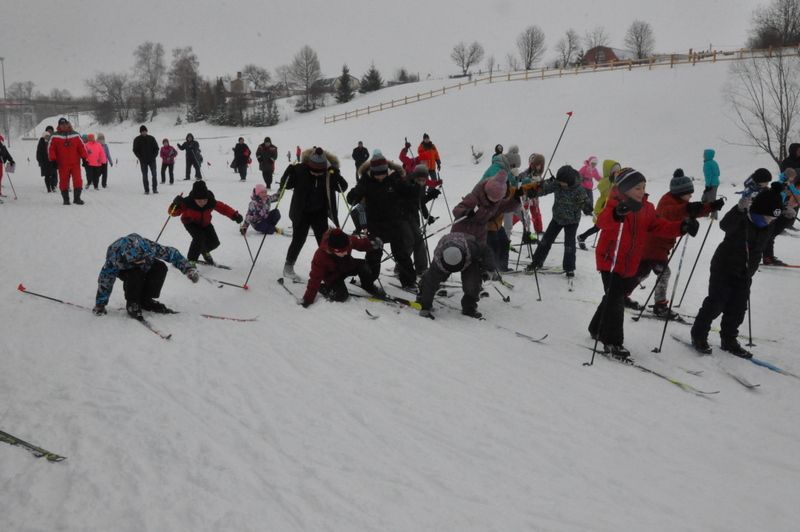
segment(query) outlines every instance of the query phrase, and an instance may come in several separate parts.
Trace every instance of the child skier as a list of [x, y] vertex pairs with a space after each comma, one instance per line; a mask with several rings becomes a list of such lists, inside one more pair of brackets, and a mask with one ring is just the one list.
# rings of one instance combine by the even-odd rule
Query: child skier
[[353, 249], [366, 252], [382, 248], [382, 244], [379, 239], [371, 240], [365, 237], [349, 236], [338, 228], [331, 228], [323, 235], [322, 240], [312, 259], [311, 268], [306, 291], [299, 303], [305, 308], [312, 305], [318, 292], [330, 300], [340, 302], [346, 301], [349, 297], [349, 293], [344, 281], [348, 277], [358, 275], [362, 287], [369, 292], [381, 295], [380, 290], [375, 287], [372, 280], [374, 276], [365, 260], [352, 257], [351, 253]]
[[600, 182], [601, 178], [600, 174], [597, 169], [598, 159], [596, 156], [590, 156], [584, 163], [579, 172], [581, 179], [581, 185], [585, 190], [589, 200], [590, 204], [594, 203], [593, 197], [594, 181]]
[[215, 264], [210, 252], [219, 246], [220, 242], [211, 221], [212, 211], [216, 211], [228, 217], [239, 225], [244, 221], [242, 215], [226, 204], [215, 199], [214, 194], [208, 190], [205, 181], [200, 180], [194, 182], [191, 193], [186, 197], [180, 196], [175, 197], [168, 211], [171, 216], [181, 216], [181, 221], [192, 238], [187, 257], [189, 261], [196, 262], [201, 254], [205, 262], [211, 265]]
[[576, 258], [576, 251], [575, 238], [582, 213], [591, 214], [592, 205], [585, 188], [580, 181], [580, 173], [568, 165], [564, 165], [557, 171], [555, 180], [549, 180], [541, 184], [536, 192], [538, 196], [554, 193], [553, 217], [537, 247], [530, 264], [526, 269], [530, 271], [541, 268], [557, 235], [564, 229], [564, 252], [562, 264], [568, 278], [574, 277]]
[[[701, 201], [706, 202], [710, 202], [716, 200], [717, 190], [719, 186], [720, 169], [718, 163], [714, 160], [715, 154], [715, 150], [711, 149], [705, 149], [703, 155], [704, 162], [703, 165], [703, 172], [705, 183], [705, 188], [702, 196]], [[714, 214], [712, 218], [717, 218]]]
[[697, 221], [690, 218], [680, 221], [667, 221], [658, 217], [645, 192], [646, 178], [634, 168], [623, 168], [616, 179], [616, 185], [604, 209], [598, 218], [597, 224], [601, 231], [596, 251], [597, 268], [601, 275], [605, 293], [589, 325], [589, 334], [603, 343], [605, 352], [616, 358], [623, 360], [630, 357], [630, 352], [624, 346], [624, 298], [636, 281], [636, 276], [647, 233], [668, 237], [676, 237], [684, 233], [696, 235], [699, 225]]
[[174, 166], [175, 160], [178, 154], [176, 149], [172, 146], [167, 138], [162, 139], [162, 146], [159, 153], [161, 160], [161, 184], [164, 184], [166, 180], [166, 173], [169, 172], [169, 182], [172, 186], [174, 182]]
[[276, 209], [271, 211], [271, 202], [277, 201], [279, 194], [277, 193], [270, 195], [265, 185], [259, 184], [254, 187], [252, 192], [251, 199], [244, 221], [240, 227], [240, 233], [245, 236], [248, 228], [251, 224], [255, 230], [268, 235], [278, 232], [276, 226], [281, 217], [280, 212]]
[[744, 358], [751, 358], [752, 354], [743, 348], [737, 340], [738, 330], [747, 310], [752, 278], [757, 271], [763, 250], [769, 238], [774, 220], [780, 215], [782, 208], [781, 192], [784, 185], [775, 182], [771, 189], [760, 192], [756, 196], [744, 195], [740, 200], [721, 220], [719, 225], [726, 235], [717, 248], [711, 261], [708, 295], [704, 300], [691, 329], [691, 342], [697, 351], [705, 354], [712, 353], [707, 338], [712, 322], [722, 313], [720, 337], [722, 350]]
[[[536, 153], [532, 153], [528, 158], [529, 166], [516, 177], [521, 182], [541, 182], [543, 178], [545, 159], [543, 155]], [[538, 198], [534, 196], [525, 200], [523, 207], [523, 215], [526, 206], [530, 213], [533, 229], [536, 234], [536, 240], [529, 234], [523, 236], [523, 241], [528, 241], [535, 242], [540, 236], [544, 232], [541, 212]], [[530, 226], [526, 229], [530, 231]]]
[[85, 146], [87, 153], [86, 161], [87, 165], [86, 169], [87, 173], [87, 189], [93, 186], [96, 191], [100, 183], [100, 179], [102, 172], [102, 166], [108, 163], [105, 151], [100, 143], [95, 140], [95, 135], [91, 133], [87, 135], [87, 142]]
[[583, 250], [588, 250], [584, 242], [588, 237], [597, 233], [601, 230], [597, 225], [597, 219], [607, 203], [609, 193], [614, 183], [615, 178], [622, 166], [617, 162], [612, 160], [604, 160], [603, 165], [603, 178], [599, 181], [597, 186], [599, 193], [598, 199], [595, 203], [593, 211], [593, 219], [594, 225], [589, 229], [577, 236], [578, 246]]

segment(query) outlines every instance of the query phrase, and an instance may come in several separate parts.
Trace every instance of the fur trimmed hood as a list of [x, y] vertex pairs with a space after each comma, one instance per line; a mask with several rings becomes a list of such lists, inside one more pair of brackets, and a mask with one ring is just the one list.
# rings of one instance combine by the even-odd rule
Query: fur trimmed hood
[[[406, 173], [402, 166], [398, 164], [393, 161], [387, 161], [390, 171], [399, 173], [401, 177], [406, 175]], [[358, 172], [360, 176], [366, 173], [370, 170], [370, 161], [368, 160], [358, 167]]]
[[[332, 153], [326, 150], [323, 150], [326, 158], [330, 166], [336, 168], [340, 168], [340, 162], [338, 157]], [[308, 163], [313, 152], [314, 148], [309, 148], [302, 151], [300, 161], [302, 163]]]

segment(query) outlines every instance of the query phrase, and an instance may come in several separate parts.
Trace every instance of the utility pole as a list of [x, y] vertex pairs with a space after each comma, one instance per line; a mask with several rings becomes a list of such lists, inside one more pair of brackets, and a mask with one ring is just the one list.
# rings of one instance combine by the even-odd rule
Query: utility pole
[[0, 57], [0, 68], [2, 71], [3, 100], [4, 106], [3, 110], [4, 122], [4, 127], [6, 135], [6, 140], [9, 147], [11, 146], [11, 137], [8, 124], [8, 103], [6, 95], [6, 90], [4, 70], [4, 57]]

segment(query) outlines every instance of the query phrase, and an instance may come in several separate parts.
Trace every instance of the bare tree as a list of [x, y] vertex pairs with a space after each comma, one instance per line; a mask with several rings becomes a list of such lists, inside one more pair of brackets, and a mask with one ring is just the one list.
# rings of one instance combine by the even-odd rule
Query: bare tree
[[128, 75], [123, 73], [99, 73], [93, 78], [84, 81], [94, 97], [101, 101], [111, 105], [118, 121], [121, 122], [127, 119], [129, 115], [129, 101], [130, 89]]
[[545, 33], [537, 26], [533, 25], [526, 28], [517, 38], [517, 45], [522, 61], [525, 70], [530, 70], [540, 59], [546, 50], [545, 41]]
[[610, 43], [610, 37], [603, 26], [596, 26], [595, 28], [586, 31], [583, 38], [584, 43], [584, 47], [587, 51], [599, 46], [608, 46]]
[[319, 61], [316, 52], [306, 44], [295, 56], [289, 68], [289, 76], [292, 81], [303, 87], [305, 99], [303, 107], [304, 110], [310, 110], [314, 108], [313, 102], [312, 85], [321, 78], [321, 70]]
[[267, 89], [272, 79], [270, 73], [265, 69], [254, 64], [247, 64], [242, 70], [243, 77], [250, 82], [250, 83], [255, 90], [262, 91]]
[[625, 44], [630, 51], [634, 53], [636, 59], [643, 59], [649, 57], [654, 51], [655, 42], [652, 28], [649, 23], [639, 20], [634, 20], [628, 28], [624, 41]]
[[141, 89], [146, 95], [149, 101], [149, 106], [154, 116], [157, 111], [157, 99], [163, 90], [166, 68], [164, 60], [165, 52], [162, 44], [148, 41], [138, 46], [134, 52], [135, 61], [133, 69], [134, 79]]
[[725, 91], [735, 114], [735, 121], [738, 127], [750, 141], [748, 145], [754, 146], [769, 154], [778, 165], [787, 155], [787, 144], [800, 104], [800, 58], [795, 54], [785, 54], [779, 50], [769, 58], [760, 58], [754, 57], [745, 61], [735, 62], [731, 65], [729, 79]]
[[484, 53], [483, 46], [476, 41], [467, 46], [463, 41], [455, 45], [451, 53], [451, 58], [462, 70], [462, 75], [467, 75], [469, 69], [472, 65], [476, 65], [483, 59]]
[[508, 53], [506, 56], [506, 61], [508, 65], [508, 71], [515, 71], [520, 70], [519, 60], [516, 55], [512, 53]]
[[15, 100], [26, 100], [32, 98], [35, 85], [32, 81], [26, 81], [22, 82], [16, 82], [9, 84], [7, 92], [7, 98]]
[[62, 101], [68, 101], [72, 99], [72, 96], [69, 90], [56, 88], [51, 90], [48, 96], [51, 100], [59, 102]]
[[486, 67], [489, 73], [491, 74], [494, 70], [497, 65], [494, 55], [491, 55], [487, 58], [486, 63]]
[[751, 48], [763, 48], [793, 45], [800, 43], [800, 0], [773, 0], [769, 6], [762, 6], [755, 11], [753, 18], [753, 26], [748, 44]]
[[283, 88], [287, 97], [291, 95], [289, 83], [290, 83], [290, 69], [289, 65], [282, 65], [276, 68], [276, 77], [279, 83]]
[[558, 42], [556, 45], [556, 50], [558, 54], [558, 60], [559, 66], [565, 68], [572, 65], [579, 50], [579, 37], [576, 31], [572, 29], [568, 29], [563, 37]]
[[199, 72], [199, 61], [191, 46], [183, 48], [176, 48], [172, 50], [172, 62], [170, 70], [168, 74], [168, 82], [171, 94], [175, 101], [189, 102], [192, 92], [192, 88], [198, 86]]

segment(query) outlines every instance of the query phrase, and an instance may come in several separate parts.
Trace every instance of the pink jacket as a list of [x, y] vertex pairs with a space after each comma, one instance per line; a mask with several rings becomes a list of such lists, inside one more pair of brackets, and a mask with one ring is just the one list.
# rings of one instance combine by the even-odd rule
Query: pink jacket
[[160, 147], [160, 156], [162, 160], [162, 164], [168, 165], [173, 164], [177, 155], [177, 152], [173, 146], [168, 145]]
[[87, 165], [93, 167], [99, 167], [108, 162], [103, 145], [96, 141], [90, 141], [85, 144], [87, 155]]
[[599, 182], [602, 177], [596, 167], [591, 166], [591, 161], [598, 161], [597, 156], [590, 156], [584, 163], [583, 167], [578, 171], [582, 179], [582, 185], [585, 189], [592, 190], [594, 186], [593, 180]]

